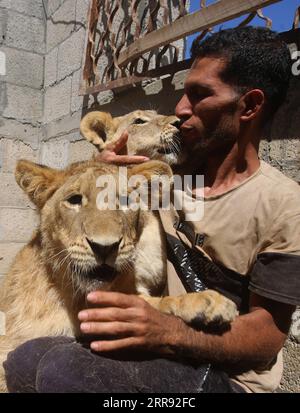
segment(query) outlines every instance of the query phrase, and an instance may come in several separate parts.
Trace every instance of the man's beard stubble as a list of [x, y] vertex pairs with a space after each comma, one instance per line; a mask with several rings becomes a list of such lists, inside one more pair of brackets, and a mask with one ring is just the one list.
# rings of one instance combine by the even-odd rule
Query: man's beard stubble
[[193, 145], [186, 147], [188, 163], [197, 169], [204, 165], [208, 157], [218, 153], [220, 155], [221, 153], [225, 155], [228, 153], [237, 140], [238, 134], [234, 126], [233, 117], [229, 116], [226, 116], [216, 125], [208, 129], [206, 129], [200, 139], [196, 141]]

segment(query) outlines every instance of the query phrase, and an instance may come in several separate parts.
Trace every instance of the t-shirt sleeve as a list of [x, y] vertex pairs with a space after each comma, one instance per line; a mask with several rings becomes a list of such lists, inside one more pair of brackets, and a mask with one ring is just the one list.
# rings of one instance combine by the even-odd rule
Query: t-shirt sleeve
[[270, 226], [265, 236], [250, 274], [249, 290], [259, 295], [287, 304], [296, 305], [300, 305], [300, 197], [298, 191], [297, 193], [285, 200], [276, 215], [272, 217]]

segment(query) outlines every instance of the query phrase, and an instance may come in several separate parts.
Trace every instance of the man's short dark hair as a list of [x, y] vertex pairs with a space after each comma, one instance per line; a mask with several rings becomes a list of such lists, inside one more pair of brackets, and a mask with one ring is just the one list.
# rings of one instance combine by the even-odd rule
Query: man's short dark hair
[[264, 92], [266, 99], [266, 115], [270, 116], [274, 114], [285, 99], [287, 93], [291, 72], [292, 61], [290, 52], [286, 43], [280, 37], [277, 33], [269, 29], [265, 28], [247, 26], [233, 29], [222, 30], [212, 35], [205, 38], [202, 42], [195, 39], [191, 48], [191, 55], [192, 59], [207, 57], [219, 57], [224, 58], [227, 63], [222, 76], [223, 81], [230, 84], [236, 88], [238, 92], [242, 94], [251, 89], [259, 89]]

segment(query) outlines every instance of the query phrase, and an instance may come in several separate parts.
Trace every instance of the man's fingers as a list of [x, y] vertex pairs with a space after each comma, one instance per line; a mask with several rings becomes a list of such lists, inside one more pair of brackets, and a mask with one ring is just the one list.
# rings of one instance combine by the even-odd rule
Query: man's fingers
[[79, 320], [84, 322], [89, 321], [101, 321], [105, 322], [112, 321], [130, 321], [136, 318], [134, 312], [130, 309], [123, 309], [112, 307], [107, 307], [105, 308], [96, 308], [86, 309], [80, 312], [78, 315]]
[[128, 139], [128, 132], [126, 131], [122, 133], [122, 135], [116, 141], [109, 143], [106, 145], [106, 149], [115, 152], [117, 155], [119, 151], [124, 148], [124, 147], [127, 143]]
[[122, 155], [118, 155], [114, 152], [108, 151], [109, 150], [104, 150], [96, 156], [96, 160], [102, 162], [107, 163], [111, 163], [116, 165], [137, 164], [145, 162], [149, 160], [149, 158], [142, 156], [134, 156]]
[[149, 161], [149, 159], [148, 157], [140, 156], [136, 156], [120, 155], [116, 155], [112, 160], [113, 163], [117, 165], [132, 164], [137, 164]]
[[124, 131], [118, 140], [107, 144], [102, 152], [96, 156], [96, 160], [117, 165], [136, 164], [142, 163], [149, 160], [149, 158], [144, 156], [139, 156], [117, 155], [123, 148], [126, 144], [128, 139], [128, 131]]
[[111, 307], [128, 308], [133, 306], [137, 304], [137, 302], [142, 301], [142, 299], [134, 295], [129, 295], [115, 292], [95, 291], [87, 294], [87, 299], [90, 303], [99, 305], [105, 307]]
[[140, 337], [128, 337], [130, 338], [125, 338], [116, 340], [108, 341], [98, 341], [92, 342], [90, 346], [92, 350], [96, 351], [97, 352], [106, 352], [115, 351], [128, 348], [136, 348], [144, 344]]
[[81, 331], [85, 334], [100, 335], [106, 335], [113, 336], [126, 337], [133, 334], [136, 328], [134, 324], [124, 322], [115, 321], [111, 322], [87, 322], [81, 323], [80, 327]]

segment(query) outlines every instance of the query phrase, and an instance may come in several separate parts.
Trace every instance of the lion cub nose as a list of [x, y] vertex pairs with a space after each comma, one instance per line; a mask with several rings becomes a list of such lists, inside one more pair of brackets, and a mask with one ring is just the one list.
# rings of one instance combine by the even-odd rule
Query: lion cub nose
[[171, 122], [171, 125], [175, 127], [179, 130], [180, 130], [180, 128], [183, 122], [183, 120], [177, 119], [179, 120], [175, 120]]
[[117, 253], [120, 243], [122, 239], [116, 242], [102, 244], [93, 240], [86, 238], [88, 243], [94, 254], [104, 262], [111, 254], [116, 253]]

